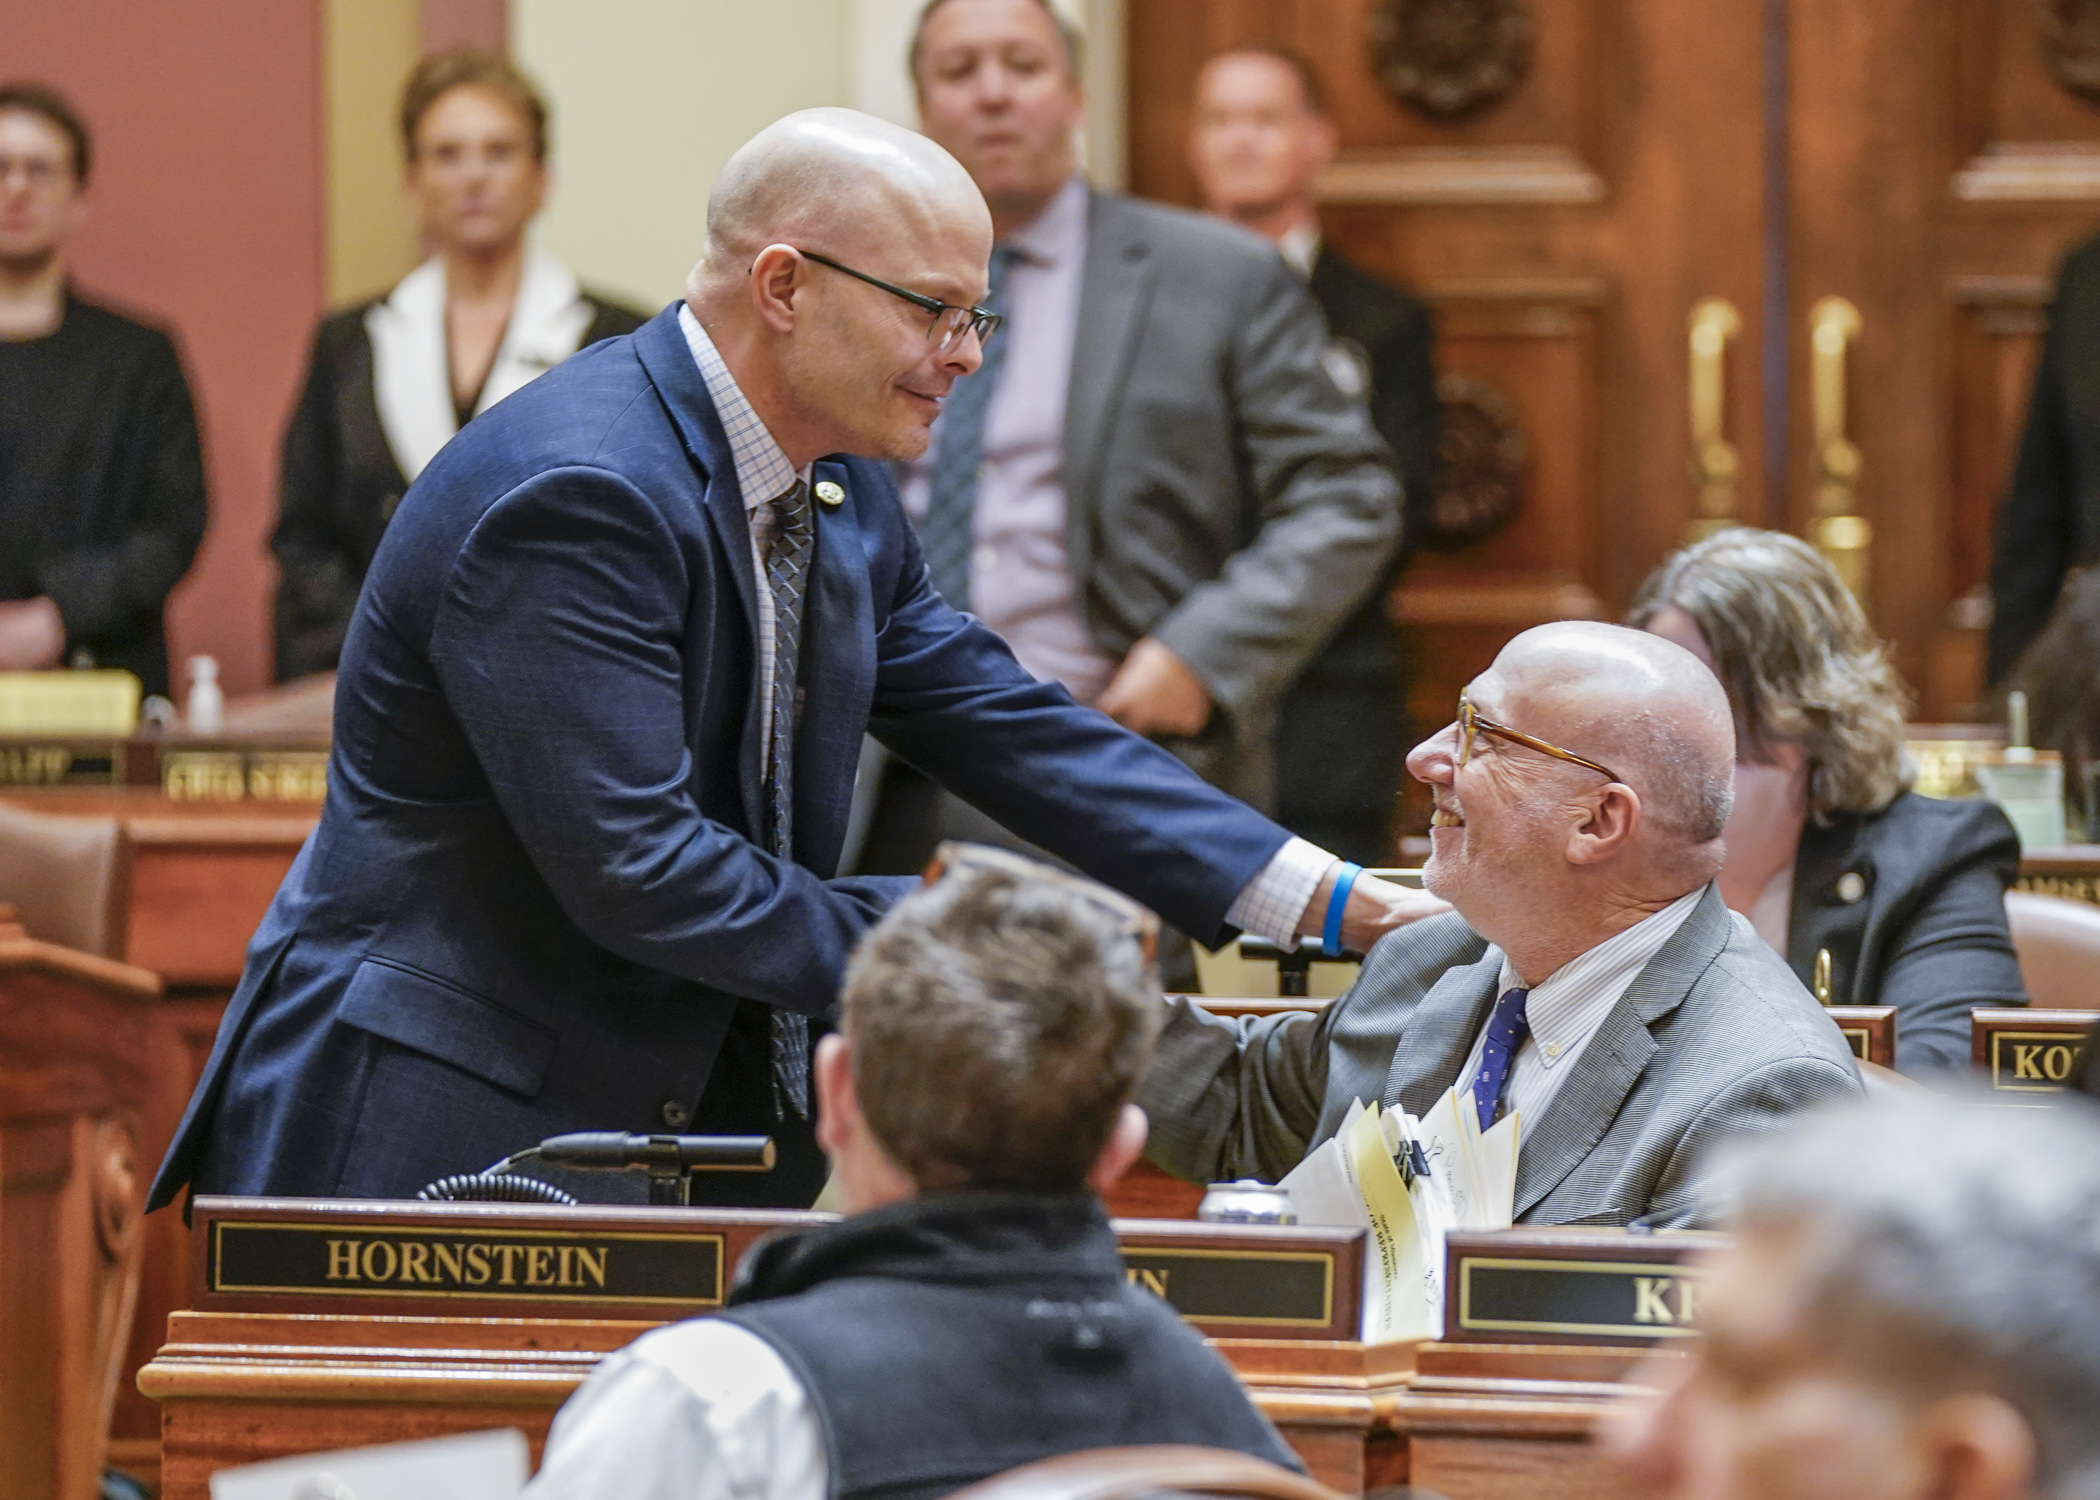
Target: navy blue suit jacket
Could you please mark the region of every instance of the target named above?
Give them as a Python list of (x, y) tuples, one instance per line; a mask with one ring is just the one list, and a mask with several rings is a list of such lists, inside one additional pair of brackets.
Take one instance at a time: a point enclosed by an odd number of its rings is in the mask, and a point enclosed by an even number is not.
[(1170, 755), (1024, 672), (996, 636), (936, 595), (884, 465), (848, 457), (819, 462), (815, 477), (844, 487), (844, 503), (819, 507), (805, 616), (792, 862), (763, 850), (754, 570), (735, 466), (673, 307), (636, 332), (585, 350), (478, 419), (442, 451), (405, 497), (374, 559), (343, 650), (324, 815), (260, 926), (207, 1067), (149, 1199), (157, 1208), (179, 1191), (402, 1197), (442, 1173), (474, 1170), (549, 1133), (576, 1128), (661, 1129), (664, 1104), (698, 1100), (739, 998), (813, 1014), (832, 1006), (851, 946), (912, 881), (834, 878), (863, 730), (1022, 836), (1146, 902), (1191, 935), (1217, 942), (1229, 904), (1287, 837), (1276, 825), (1199, 781)]

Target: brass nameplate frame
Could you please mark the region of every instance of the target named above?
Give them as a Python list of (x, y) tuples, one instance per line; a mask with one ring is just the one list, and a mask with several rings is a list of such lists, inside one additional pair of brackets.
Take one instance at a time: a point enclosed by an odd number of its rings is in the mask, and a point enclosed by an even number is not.
[(364, 1298), (543, 1302), (551, 1298), (602, 1307), (675, 1312), (719, 1308), (725, 1294), (725, 1242), (722, 1234), (505, 1228), (487, 1225), (390, 1227), (221, 1219), (212, 1222), (206, 1285), (210, 1293)]
[(1699, 1271), (1637, 1262), (1558, 1261), (1467, 1256), (1459, 1262), (1457, 1329), (1462, 1334), (1548, 1334), (1552, 1336), (1644, 1341), (1695, 1336)]
[(105, 739), (8, 739), (0, 742), (0, 787), (107, 786), (123, 784), (125, 767), (124, 742)]
[(1332, 1325), (1335, 1311), (1335, 1255), (1331, 1252), (1268, 1252), (1248, 1250), (1125, 1246), (1121, 1252), (1128, 1282), (1157, 1294), (1191, 1322), (1320, 1332)]
[(1453, 1233), (1447, 1243), (1444, 1341), (1453, 1342), (1645, 1345), (1695, 1336), (1703, 1268), (1682, 1263), (1698, 1251), (1722, 1239), (1716, 1235), (1679, 1232), (1639, 1235), (1620, 1230), (1522, 1228), (1506, 1231)]
[(2060, 1091), (2083, 1051), (2086, 1037), (2100, 1014), (2092, 1012), (2007, 1008), (2003, 1009), (1979, 1008), (1972, 1011), (1972, 1058), (1993, 1091), (2014, 1094), (2046, 1094)]

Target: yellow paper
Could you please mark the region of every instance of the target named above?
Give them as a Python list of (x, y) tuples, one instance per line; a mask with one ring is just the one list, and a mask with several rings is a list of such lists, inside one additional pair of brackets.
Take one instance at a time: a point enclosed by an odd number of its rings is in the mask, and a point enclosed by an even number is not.
[(1431, 1306), (1424, 1292), (1429, 1272), (1427, 1249), (1405, 1184), (1387, 1148), (1379, 1111), (1375, 1105), (1350, 1124), (1346, 1152), (1371, 1220), (1370, 1260), (1376, 1274), (1367, 1274), (1365, 1332), (1367, 1342), (1431, 1337)]

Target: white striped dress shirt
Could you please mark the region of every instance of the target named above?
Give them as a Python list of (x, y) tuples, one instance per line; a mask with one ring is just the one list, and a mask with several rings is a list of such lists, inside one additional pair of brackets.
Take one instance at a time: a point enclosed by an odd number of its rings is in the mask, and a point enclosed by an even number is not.
[[(1531, 1034), (1513, 1058), (1503, 1094), (1505, 1112), (1518, 1112), (1524, 1119), (1519, 1132), (1539, 1120), (1582, 1051), (1638, 975), (1689, 916), (1706, 889), (1702, 886), (1576, 957), (1530, 988), (1526, 1009)], [(1484, 1026), (1458, 1076), (1461, 1097), (1472, 1092), (1486, 1036)], [(1504, 956), (1497, 995), (1524, 984)]]

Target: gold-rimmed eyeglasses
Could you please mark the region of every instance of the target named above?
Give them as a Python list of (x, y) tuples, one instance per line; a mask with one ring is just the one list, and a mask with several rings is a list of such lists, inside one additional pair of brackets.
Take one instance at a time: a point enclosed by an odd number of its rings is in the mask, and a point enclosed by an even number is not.
[(1553, 758), (1597, 771), (1613, 782), (1624, 781), (1618, 774), (1600, 763), (1545, 741), (1479, 716), (1467, 697), (1461, 695), (1457, 718), (1458, 735), (1455, 764), (1463, 768), (1473, 756), (1475, 735), (1484, 734), (1507, 740)]
[(937, 352), (945, 353), (954, 348), (968, 332), (975, 331), (981, 347), (987, 345), (1003, 322), (1003, 316), (984, 307), (951, 305), (931, 296), (907, 289), (850, 267), (818, 253), (791, 246), (807, 259), (864, 282), (923, 309), (932, 315), (927, 337), (936, 343)]

